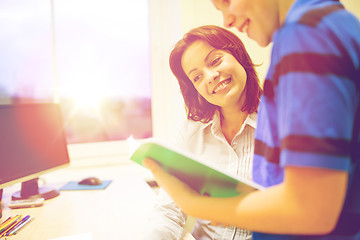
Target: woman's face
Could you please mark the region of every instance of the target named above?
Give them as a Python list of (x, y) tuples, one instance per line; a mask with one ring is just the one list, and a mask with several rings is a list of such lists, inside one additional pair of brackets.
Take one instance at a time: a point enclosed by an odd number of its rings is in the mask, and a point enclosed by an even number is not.
[(228, 1), (220, 0), (211, 0), (215, 7), (222, 12), (224, 20), (224, 27), (235, 27), (238, 31), (246, 33), (248, 37), (256, 41), (261, 46), (267, 46), (271, 42), (273, 33), (280, 26), (282, 19), (282, 13), (278, 7), (277, 1), (271, 0), (226, 0)]
[(209, 102), (222, 108), (234, 106), (239, 107), (239, 102), (242, 106), (245, 100), (245, 94), (242, 94), (246, 85), (247, 77), (245, 70), (239, 62), (232, 55), (225, 51), (216, 49), (204, 41), (198, 40), (191, 44), (185, 51), (181, 60), (182, 68), (195, 87), (199, 94)]

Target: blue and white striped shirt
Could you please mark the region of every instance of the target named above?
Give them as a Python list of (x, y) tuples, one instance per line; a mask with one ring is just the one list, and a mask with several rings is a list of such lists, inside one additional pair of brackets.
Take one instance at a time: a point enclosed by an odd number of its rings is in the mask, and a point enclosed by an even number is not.
[[(283, 25), (273, 36), (273, 45), (270, 68), (264, 83), (264, 91), (259, 108), (258, 121), (255, 137), (255, 150), (253, 174), (253, 180), (265, 186), (270, 186), (283, 181), (283, 167), (288, 166), (300, 166), (324, 168), (346, 171), (351, 171), (350, 145), (356, 109), (359, 103), (359, 93), (355, 85), (360, 85), (360, 27), (359, 20), (343, 8), (340, 2), (335, 0), (296, 0), (291, 8)], [(272, 239), (290, 239), (283, 236)]]

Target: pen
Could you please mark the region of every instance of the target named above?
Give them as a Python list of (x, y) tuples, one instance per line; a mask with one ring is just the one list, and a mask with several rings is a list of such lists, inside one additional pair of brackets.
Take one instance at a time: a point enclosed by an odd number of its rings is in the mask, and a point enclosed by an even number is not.
[(14, 230), (20, 225), (24, 222), (29, 218), (30, 218), (30, 215), (29, 215), (25, 216), (25, 217), (21, 219), (17, 219), (19, 220), (15, 223), (17, 224), (15, 224), (6, 230), (5, 236), (10, 236), (11, 232)]
[(26, 224), (30, 222), (33, 218), (30, 217), (18, 226), (12, 231), (11, 230), (10, 236), (13, 235), (17, 234), (18, 231), (23, 228)]

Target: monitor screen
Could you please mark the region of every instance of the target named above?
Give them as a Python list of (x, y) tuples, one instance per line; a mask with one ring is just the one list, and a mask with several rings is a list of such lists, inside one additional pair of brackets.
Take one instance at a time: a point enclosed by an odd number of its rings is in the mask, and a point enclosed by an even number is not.
[(33, 104), (22, 104), (0, 105), (0, 157), (1, 161), (0, 170), (0, 189), (18, 182), (24, 182), (38, 178), (42, 174), (64, 167), (70, 162), (68, 153), (63, 121), (59, 104), (53, 103), (35, 103)]

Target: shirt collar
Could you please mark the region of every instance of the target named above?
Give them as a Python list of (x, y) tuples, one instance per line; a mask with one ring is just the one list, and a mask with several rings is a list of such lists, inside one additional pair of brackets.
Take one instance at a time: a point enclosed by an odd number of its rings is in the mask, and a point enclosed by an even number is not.
[[(221, 131), (220, 113), (217, 109), (214, 114), (213, 119), (204, 125), (204, 128), (209, 127), (207, 126), (211, 127), (213, 133), (218, 133), (216, 132)], [(242, 132), (246, 125), (248, 125), (255, 129), (256, 129), (257, 123), (257, 113), (255, 112), (253, 113), (248, 115), (243, 124), (239, 132)]]
[(257, 126), (257, 113), (255, 112), (253, 113), (248, 115), (247, 119), (245, 120), (245, 124), (247, 124), (254, 128), (255, 130)]

